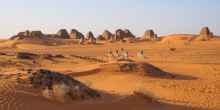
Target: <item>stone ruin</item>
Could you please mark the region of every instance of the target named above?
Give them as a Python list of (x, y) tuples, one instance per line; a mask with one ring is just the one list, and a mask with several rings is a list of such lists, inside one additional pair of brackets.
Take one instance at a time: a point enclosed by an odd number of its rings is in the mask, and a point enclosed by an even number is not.
[(153, 30), (147, 30), (146, 32), (145, 30), (144, 36), (142, 38), (145, 40), (154, 41), (158, 40), (158, 38), (157, 34), (155, 34)]
[(90, 88), (84, 84), (78, 81), (67, 75), (62, 74), (57, 72), (53, 72), (48, 70), (41, 69), (39, 70), (33, 71), (29, 71), (28, 74), (28, 81), (30, 85), (34, 88), (42, 90), (42, 95), (46, 98), (52, 100), (63, 102), (74, 100), (83, 100), (87, 99), (96, 98), (100, 97), (100, 95), (97, 91)]
[(12, 40), (21, 40), (30, 38), (39, 39), (44, 37), (45, 35), (40, 31), (30, 31), (28, 30), (24, 32), (20, 32), (16, 35), (10, 38)]

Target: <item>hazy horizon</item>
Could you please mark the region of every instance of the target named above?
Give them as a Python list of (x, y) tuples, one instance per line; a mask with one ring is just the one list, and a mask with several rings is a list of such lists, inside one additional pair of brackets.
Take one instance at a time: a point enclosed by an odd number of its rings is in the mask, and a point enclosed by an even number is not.
[(220, 0), (199, 0), (201, 1), (193, 0), (142, 0), (126, 0), (121, 1), (115, 0), (110, 0), (106, 1), (102, 0), (59, 0), (13, 0), (8, 1), (2, 0), (0, 6), (0, 11), (1, 15), (0, 24), (1, 28), (0, 33), (0, 38), (7, 38), (18, 33), (18, 32), (28, 30), (40, 30), (44, 33), (56, 33), (60, 29), (66, 28), (69, 32), (71, 28), (72, 29), (77, 29), (84, 33), (91, 31), (97, 35), (101, 33), (106, 29), (113, 32), (117, 29), (121, 28), (124, 29), (126, 28), (131, 30), (134, 34), (138, 36), (143, 35), (144, 31), (150, 29), (154, 29), (159, 35), (163, 35), (176, 33), (181, 34), (185, 33), (188, 34), (197, 34), (203, 26), (208, 26), (214, 34), (220, 35), (220, 31), (218, 31), (220, 27), (220, 13), (217, 11), (220, 10)]

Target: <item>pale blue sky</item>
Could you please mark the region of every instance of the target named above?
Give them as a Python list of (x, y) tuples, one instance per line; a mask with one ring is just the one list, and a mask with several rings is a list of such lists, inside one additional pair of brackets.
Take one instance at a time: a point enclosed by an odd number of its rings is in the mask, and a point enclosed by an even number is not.
[(217, 34), (220, 34), (220, 0), (0, 0), (0, 38), (9, 37), (15, 34), (20, 31), (23, 31), (27, 29), (34, 30), (41, 30), (45, 33), (56, 33), (58, 29), (65, 28), (69, 30), (73, 28), (77, 29), (84, 33), (88, 31), (93, 31), (96, 35), (100, 33), (105, 29), (107, 29), (113, 32), (115, 29), (122, 28), (122, 29), (127, 28), (131, 30), (134, 34), (139, 36), (142, 35), (145, 30), (149, 29), (153, 29), (160, 35), (176, 33), (198, 33), (201, 27), (205, 26), (209, 26), (212, 31)]

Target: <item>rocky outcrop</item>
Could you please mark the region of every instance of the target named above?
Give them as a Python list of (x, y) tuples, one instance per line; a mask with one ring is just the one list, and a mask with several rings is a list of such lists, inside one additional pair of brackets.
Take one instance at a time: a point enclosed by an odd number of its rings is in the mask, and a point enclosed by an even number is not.
[(67, 39), (71, 38), (70, 37), (67, 30), (65, 29), (61, 29), (56, 33), (58, 34), (56, 34), (58, 38)]
[(149, 40), (152, 41), (158, 40), (158, 38), (157, 34), (155, 34), (153, 30), (149, 30), (145, 31), (145, 32), (142, 38), (145, 40)]
[(84, 35), (82, 33), (75, 29), (72, 29), (69, 36), (70, 36), (71, 39), (79, 39), (84, 38)]
[(54, 100), (64, 102), (71, 100), (82, 100), (91, 98), (95, 98), (100, 97), (100, 94), (96, 91), (92, 89), (80, 82), (74, 79), (69, 76), (57, 72), (53, 72), (48, 70), (41, 69), (33, 72), (29, 72), (28, 78), (30, 83), (34, 88), (38, 88), (42, 90), (42, 95), (46, 98), (52, 100)]

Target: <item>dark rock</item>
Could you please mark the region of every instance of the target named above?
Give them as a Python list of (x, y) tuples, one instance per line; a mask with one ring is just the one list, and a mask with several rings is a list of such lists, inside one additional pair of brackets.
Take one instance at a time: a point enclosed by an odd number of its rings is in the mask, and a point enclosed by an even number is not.
[(65, 90), (61, 90), (61, 91), (65, 91), (65, 95), (64, 93), (63, 95), (67, 96), (72, 99), (80, 99), (95, 98), (100, 96), (100, 94), (96, 91), (88, 87), (82, 83), (76, 80), (69, 76), (61, 74), (61, 73), (49, 71), (50, 70), (39, 69), (41, 70), (34, 71), (36, 72), (29, 73), (29, 77), (30, 83), (33, 87), (38, 88), (40, 88), (44, 90), (46, 89), (51, 90), (54, 95), (56, 96), (58, 91), (60, 91), (60, 89), (62, 89), (66, 88)]

